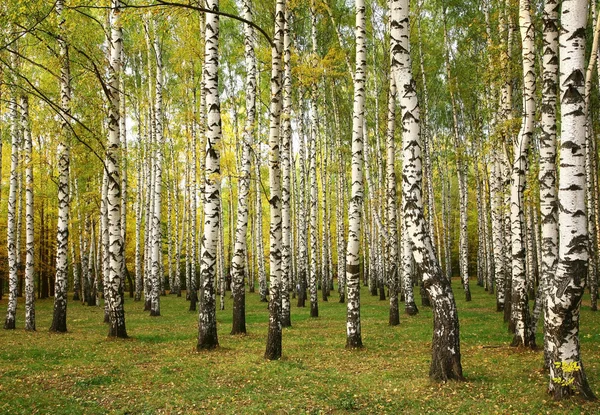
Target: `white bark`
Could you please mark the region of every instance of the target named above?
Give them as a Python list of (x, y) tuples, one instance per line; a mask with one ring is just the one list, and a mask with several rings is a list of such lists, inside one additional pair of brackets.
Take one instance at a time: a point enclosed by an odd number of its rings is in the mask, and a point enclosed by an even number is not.
[(151, 237), (151, 276), (152, 284), (150, 316), (160, 316), (160, 303), (162, 272), (161, 254), (162, 246), (162, 220), (161, 213), (162, 191), (163, 149), (164, 145), (162, 98), (163, 71), (162, 66), (162, 53), (159, 36), (155, 34), (154, 41), (154, 48), (156, 63), (154, 116), (155, 114), (155, 135), (156, 141), (154, 151), (154, 182), (152, 191), (154, 205), (153, 209)]
[(280, 295), (282, 270), (281, 265), (282, 229), (281, 204), (281, 190), (280, 147), (280, 118), (282, 103), (282, 85), (281, 72), (285, 14), (285, 0), (277, 0), (275, 12), (275, 29), (271, 55), (272, 63), (270, 88), (271, 92), (271, 99), (269, 109), (269, 176), (270, 198), (269, 202), (270, 208), (270, 274), (269, 325), (265, 358), (271, 360), (280, 359), (282, 351), (282, 333), (280, 315), (281, 299)]
[(352, 186), (348, 217), (349, 221), (348, 244), (346, 254), (347, 314), (347, 337), (346, 348), (358, 348), (362, 347), (360, 312), (360, 277), (359, 273), (360, 255), (359, 251), (360, 243), (360, 225), (364, 191), (363, 186), (363, 131), (365, 96), (365, 70), (366, 62), (365, 29), (365, 0), (355, 0), (356, 16), (355, 32), (356, 40), (356, 66), (354, 78), (354, 95), (352, 133)]
[[(206, 26), (205, 61), (203, 79), (206, 96), (207, 119), (206, 128), (205, 168), (204, 177), (203, 201), (204, 209), (204, 228), (201, 251), (201, 271), (199, 316), (198, 349), (211, 349), (218, 346), (216, 319), (216, 297), (214, 284), (216, 276), (216, 271), (217, 248), (219, 236), (219, 214), (221, 201), (220, 188), (221, 170), (220, 172), (221, 123), (218, 70), (219, 66), (219, 16), (209, 12), (206, 17)], [(210, 10), (219, 11), (219, 0), (209, 0), (207, 5)]]
[(283, 327), (291, 326), (289, 291), (291, 286), (293, 266), (292, 261), (292, 239), (293, 241), (291, 214), (291, 176), (292, 130), (291, 121), (292, 99), (291, 48), (290, 23), (291, 15), (286, 3), (285, 18), (283, 31), (283, 63), (284, 67), (283, 76), (283, 105), (281, 117), (281, 134), (282, 148), (281, 157), (282, 179), (282, 270), (281, 293), (281, 323)]
[(560, 53), (560, 78), (561, 128), (560, 174), (558, 188), (558, 198), (560, 205), (558, 217), (559, 229), (559, 257), (555, 279), (550, 289), (546, 307), (547, 329), (550, 363), (550, 376), (549, 391), (555, 399), (561, 399), (577, 391), (583, 398), (594, 399), (595, 397), (587, 381), (581, 357), (579, 341), (579, 322), (581, 301), (584, 290), (589, 256), (587, 247), (588, 235), (585, 194), (585, 108), (584, 95), (585, 33), (587, 14), (587, 0), (564, 0), (562, 4), (561, 29), (559, 37)]
[(120, 17), (120, 0), (111, 0), (111, 30), (110, 57), (108, 89), (109, 107), (109, 120), (108, 124), (109, 134), (106, 152), (106, 166), (108, 177), (108, 190), (107, 199), (109, 240), (108, 249), (110, 263), (106, 289), (109, 314), (109, 337), (127, 337), (123, 303), (123, 254), (121, 232), (121, 214), (120, 163), (119, 110), (120, 94), (118, 81), (121, 70), (121, 53), (123, 38)]
[[(32, 155), (32, 142), (29, 118), (29, 108), (27, 96), (23, 96), (21, 99), (23, 135), (23, 144), (24, 160), (26, 180), (25, 184), (26, 194), (26, 250), (25, 273), (25, 305), (26, 309), (25, 326), (25, 330), (36, 330), (35, 317), (35, 299), (34, 276), (34, 186)], [(66, 292), (64, 292), (66, 304)]]
[(533, 133), (535, 113), (535, 81), (534, 28), (532, 20), (530, 0), (521, 0), (519, 10), (519, 21), (522, 43), (523, 75), (523, 110), (521, 128), (514, 150), (514, 159), (512, 170), (510, 208), (511, 226), (512, 287), (512, 296), (511, 300), (515, 331), (512, 345), (532, 347), (535, 345), (535, 339), (531, 338), (526, 280), (526, 257), (524, 207), (524, 194), (527, 165), (527, 156)]
[[(20, 131), (19, 124), (19, 115), (17, 105), (16, 88), (12, 87), (10, 94), (9, 110), (11, 123), (11, 166), (9, 183), (7, 233), (8, 270), (9, 284), (7, 312), (4, 329), (15, 329), (16, 320), (17, 298), (17, 257), (18, 253), (16, 249), (16, 209), (17, 183), (19, 135)], [(16, 69), (16, 57), (11, 53), (11, 62), (13, 65), (13, 69)]]
[(399, 93), (403, 124), (403, 207), (406, 223), (406, 228), (413, 246), (413, 258), (422, 271), (424, 284), (432, 303), (434, 318), (434, 325), (432, 347), (432, 360), (430, 368), (430, 377), (435, 380), (463, 379), (460, 352), (460, 342), (458, 316), (450, 282), (442, 276), (442, 271), (436, 258), (431, 238), (425, 223), (422, 199), (422, 169), (419, 106), (416, 93), (416, 85), (412, 75), (410, 52), (409, 29), (409, 0), (390, 0), (391, 16), (391, 45), (392, 59), (398, 62), (398, 70), (394, 72)]

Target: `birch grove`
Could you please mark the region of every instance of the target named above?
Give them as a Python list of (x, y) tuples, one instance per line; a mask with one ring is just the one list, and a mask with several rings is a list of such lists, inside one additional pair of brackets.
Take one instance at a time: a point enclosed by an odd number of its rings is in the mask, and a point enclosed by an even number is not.
[[(414, 356), (412, 330), (416, 327), (431, 338), (430, 379), (435, 382), (464, 381), (474, 369), (462, 367), (479, 353), (524, 362), (535, 356), (548, 375), (547, 391), (556, 401), (575, 396), (594, 401), (597, 354), (594, 349), (600, 263), (598, 151), (600, 8), (584, 0), (450, 2), (394, 0), (379, 2), (270, 1), (111, 2), (92, 5), (77, 0), (49, 2), (7, 0), (0, 10), (0, 151), (0, 226), (7, 231), (0, 247), (0, 305), (6, 308), (5, 337), (12, 339), (47, 324), (52, 332), (81, 332), (84, 321), (108, 325), (108, 338), (145, 340), (143, 331), (151, 327), (161, 340), (165, 321), (173, 328), (197, 316), (195, 353), (220, 365), (234, 348), (236, 360), (260, 342), (264, 360), (296, 361), (298, 350), (285, 344), (303, 341), (309, 352), (322, 353), (345, 319), (346, 348), (362, 357), (374, 350), (394, 350), (390, 338)], [(350, 386), (331, 394), (345, 410), (364, 410)], [(485, 316), (485, 327), (471, 323)], [(423, 320), (432, 315), (432, 329)], [(324, 340), (316, 345), (314, 332)]]

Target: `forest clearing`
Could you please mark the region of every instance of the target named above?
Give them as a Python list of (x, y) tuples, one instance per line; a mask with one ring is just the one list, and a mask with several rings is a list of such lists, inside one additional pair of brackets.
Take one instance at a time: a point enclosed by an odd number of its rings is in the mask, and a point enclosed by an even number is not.
[[(238, 404), (253, 412), (399, 412), (405, 404), (412, 412), (524, 412), (597, 411), (599, 337), (597, 310), (600, 263), (600, 195), (597, 139), (600, 131), (600, 6), (590, 0), (178, 0), (6, 0), (0, 6), (0, 301), (6, 311), (1, 347), (8, 411), (46, 410), (57, 403), (80, 412), (236, 412)], [(11, 384), (31, 385), (31, 394), (16, 396)], [(86, 401), (87, 388), (103, 392)], [(153, 394), (142, 399), (148, 381)], [(517, 395), (516, 386), (531, 390)]]
[[(320, 307), (320, 318), (312, 319), (308, 308), (292, 308), (293, 327), (283, 330), (283, 355), (280, 361), (270, 362), (263, 359), (268, 313), (258, 294), (248, 294), (247, 312), (248, 334), (244, 336), (231, 335), (231, 300), (228, 295), (225, 310), (217, 312), (220, 346), (216, 351), (195, 352), (197, 314), (190, 312), (184, 299), (169, 295), (163, 298), (163, 317), (148, 320), (147, 314), (129, 298), (124, 305), (132, 339), (120, 341), (106, 341), (106, 325), (98, 324), (102, 317), (102, 308), (74, 304), (69, 310), (69, 332), (58, 336), (44, 330), (36, 333), (24, 332), (21, 324), (17, 332), (0, 331), (0, 412), (4, 414), (50, 413), (55, 414), (230, 414), (249, 413), (331, 414), (466, 413), (597, 414), (600, 408), (597, 402), (585, 403), (581, 401), (554, 403), (545, 392), (547, 377), (542, 368), (542, 351), (520, 351), (509, 346), (511, 337), (502, 321), (502, 314), (494, 312), (495, 299), (478, 286), (473, 288), (473, 302), (457, 299), (461, 325), (461, 341), (466, 381), (441, 384), (429, 381), (426, 376), (431, 358), (431, 308), (422, 308), (417, 316), (402, 316), (400, 326), (389, 327), (387, 323), (388, 305), (363, 288), (363, 334), (365, 349), (357, 351), (345, 350), (345, 306), (334, 296)], [(589, 312), (589, 298), (585, 298), (582, 308), (581, 342), (589, 378), (600, 378), (600, 314)], [(39, 324), (43, 327), (50, 325), (52, 300), (37, 302)], [(599, 394), (598, 382), (594, 382), (594, 393)], [(460, 280), (454, 279), (454, 288), (458, 289)]]

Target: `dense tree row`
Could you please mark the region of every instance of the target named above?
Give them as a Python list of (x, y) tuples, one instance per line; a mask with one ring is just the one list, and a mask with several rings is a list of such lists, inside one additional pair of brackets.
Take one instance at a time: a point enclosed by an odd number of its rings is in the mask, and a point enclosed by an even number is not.
[(6, 221), (5, 266), (0, 268), (0, 294), (8, 297), (5, 329), (16, 328), (18, 296), (25, 296), (25, 329), (35, 330), (35, 297), (55, 296), (51, 331), (67, 331), (67, 293), (88, 306), (103, 306), (111, 337), (127, 337), (124, 304), (126, 292), (153, 316), (161, 316), (161, 295), (184, 295), (192, 312), (199, 306), (198, 349), (217, 348), (217, 295), (223, 311), (228, 290), (233, 295), (233, 334), (245, 334), (245, 295), (256, 292), (270, 306), (265, 358), (278, 359), (282, 354), (282, 327), (291, 326), (292, 298), (318, 318), (320, 302), (335, 296), (347, 306), (347, 348), (362, 348), (360, 285), (390, 304), (389, 326), (400, 325), (399, 301), (408, 315), (417, 315), (416, 286), (423, 307), (433, 307), (432, 380), (463, 380), (458, 317), (451, 277), (458, 276), (467, 302), (471, 300), (470, 282), (480, 285), (493, 295), (513, 337), (512, 346), (534, 347), (537, 328), (544, 331), (544, 364), (550, 373), (549, 390), (557, 400), (576, 392), (592, 400), (579, 351), (579, 313), (585, 288), (589, 288), (591, 310), (598, 309), (598, 175), (596, 139), (599, 83), (596, 71), (600, 13), (585, 0), (487, 0), (483, 2), (424, 0), (356, 1), (353, 9), (343, 2), (264, 0), (233, 2), (102, 1), (56, 0), (6, 1), (0, 8), (0, 124), (3, 148), (2, 216)]

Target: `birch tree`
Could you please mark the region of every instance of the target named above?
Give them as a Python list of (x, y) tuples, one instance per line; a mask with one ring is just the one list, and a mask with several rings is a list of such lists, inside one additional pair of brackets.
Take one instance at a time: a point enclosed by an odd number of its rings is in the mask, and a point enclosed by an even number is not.
[(363, 180), (363, 128), (365, 93), (365, 72), (366, 60), (365, 37), (365, 0), (355, 0), (355, 10), (356, 64), (354, 78), (354, 101), (353, 105), (351, 178), (352, 188), (348, 211), (349, 228), (346, 255), (347, 316), (347, 332), (346, 349), (362, 348), (361, 324), (360, 315), (360, 249), (361, 215), (364, 195)]
[(162, 272), (162, 236), (161, 225), (162, 221), (161, 214), (162, 192), (163, 150), (164, 145), (162, 88), (163, 82), (163, 75), (162, 52), (158, 34), (155, 34), (154, 41), (154, 49), (156, 62), (155, 101), (154, 105), (155, 127), (154, 171), (153, 200), (151, 240), (151, 277), (152, 283), (150, 316), (160, 316), (160, 303)]
[(269, 324), (265, 356), (269, 360), (276, 360), (281, 357), (282, 349), (282, 332), (280, 316), (281, 298), (281, 257), (282, 235), (281, 198), (280, 137), (280, 123), (282, 92), (281, 66), (284, 32), (285, 10), (285, 0), (277, 0), (275, 12), (275, 26), (273, 42), (271, 49), (272, 68), (270, 85), (271, 95), (269, 110), (269, 158), (270, 216), (270, 249), (269, 256), (270, 260), (269, 315)]
[(587, 0), (564, 0), (562, 4), (559, 40), (560, 54), (559, 73), (561, 121), (561, 139), (559, 164), (561, 168), (558, 185), (558, 199), (560, 206), (558, 215), (559, 237), (558, 260), (555, 278), (549, 290), (546, 306), (546, 333), (548, 345), (550, 375), (549, 392), (555, 399), (560, 400), (577, 392), (585, 399), (592, 400), (595, 396), (588, 383), (582, 361), (579, 340), (579, 323), (581, 302), (584, 290), (589, 258), (588, 251), (588, 235), (585, 193), (585, 113), (584, 109), (585, 57), (585, 32), (587, 20)]
[(281, 140), (282, 144), (281, 155), (282, 183), (282, 270), (281, 293), (281, 327), (291, 327), (291, 322), (289, 293), (292, 277), (292, 242), (291, 199), (291, 176), (292, 130), (291, 121), (292, 99), (291, 45), (290, 24), (291, 15), (287, 1), (285, 7), (283, 35), (283, 77), (282, 94), (283, 104), (281, 118)]
[(59, 56), (61, 65), (60, 84), (62, 118), (61, 127), (61, 137), (58, 146), (58, 168), (59, 172), (58, 191), (58, 218), (56, 262), (55, 293), (53, 319), (50, 331), (67, 332), (67, 291), (68, 269), (68, 246), (69, 232), (68, 228), (70, 211), (69, 188), (70, 148), (71, 144), (69, 138), (70, 132), (69, 125), (71, 93), (70, 86), (70, 70), (68, 48), (64, 35), (63, 0), (58, 0), (56, 7), (59, 24), (58, 30)]
[(34, 201), (32, 149), (32, 141), (30, 125), (28, 97), (24, 95), (21, 99), (23, 135), (23, 141), (24, 163), (26, 179), (25, 183), (26, 197), (26, 250), (25, 273), (25, 306), (26, 310), (25, 323), (25, 329), (29, 331), (36, 331), (35, 310), (34, 264)]
[[(19, 114), (17, 104), (17, 96), (16, 87), (12, 86), (10, 93), (9, 109), (11, 124), (11, 164), (8, 201), (7, 241), (8, 263), (8, 296), (7, 313), (4, 326), (5, 329), (16, 329), (17, 294), (17, 253), (15, 244), (16, 240), (16, 207), (17, 181), (19, 137), (20, 130), (19, 125)], [(12, 71), (17, 69), (17, 60), (15, 54), (11, 54)]]
[(109, 77), (107, 90), (109, 109), (108, 129), (109, 135), (106, 150), (106, 167), (108, 183), (107, 200), (109, 242), (108, 246), (109, 264), (106, 289), (109, 319), (109, 337), (127, 338), (123, 299), (123, 289), (122, 260), (124, 262), (121, 233), (121, 202), (120, 159), (121, 155), (119, 129), (119, 105), (120, 99), (119, 82), (119, 74), (121, 70), (121, 51), (123, 39), (122, 28), (120, 19), (121, 7), (120, 0), (111, 0), (111, 31)]
[[(245, 294), (244, 283), (246, 259), (246, 241), (247, 237), (251, 164), (250, 153), (254, 135), (255, 124), (257, 82), (256, 77), (256, 61), (254, 49), (255, 43), (255, 37), (254, 28), (248, 24), (244, 24), (244, 38), (246, 73), (246, 117), (242, 140), (241, 173), (238, 186), (238, 208), (234, 252), (232, 262), (232, 293), (234, 301), (233, 308), (233, 320), (231, 334), (237, 334), (246, 333), (245, 314)], [(250, 0), (246, 0), (243, 4), (244, 18), (252, 22), (252, 10)]]
[[(219, 65), (219, 15), (209, 12), (206, 16), (204, 62), (204, 71), (203, 78), (206, 100), (207, 115), (206, 132), (205, 164), (203, 197), (204, 219), (204, 232), (201, 249), (201, 273), (200, 290), (199, 325), (197, 349), (212, 349), (219, 346), (217, 334), (215, 281), (217, 268), (217, 248), (219, 237), (219, 225), (221, 199), (220, 188), (221, 171), (220, 162), (221, 138), (221, 122), (218, 73)], [(219, 0), (209, 0), (206, 7), (214, 12), (219, 12)]]
[(451, 379), (463, 380), (462, 372), (458, 315), (450, 282), (444, 277), (434, 252), (433, 245), (425, 221), (422, 200), (422, 172), (421, 143), (419, 117), (419, 106), (416, 93), (416, 85), (412, 75), (410, 52), (409, 29), (409, 0), (390, 0), (391, 18), (391, 41), (392, 59), (397, 61), (398, 69), (395, 74), (403, 122), (403, 208), (406, 220), (406, 227), (413, 245), (413, 257), (423, 273), (424, 285), (431, 299), (433, 309), (434, 321), (432, 347), (432, 358), (429, 375), (433, 380), (444, 381)]
[(528, 151), (533, 134), (535, 111), (535, 81), (534, 28), (531, 13), (531, 5), (529, 0), (521, 0), (519, 4), (519, 24), (522, 42), (523, 78), (523, 112), (520, 132), (514, 147), (514, 160), (512, 168), (510, 212), (511, 222), (512, 291), (511, 305), (515, 329), (512, 346), (534, 347), (536, 339), (531, 337), (530, 321), (526, 283), (526, 247), (524, 231), (524, 193), (527, 168), (527, 159)]

